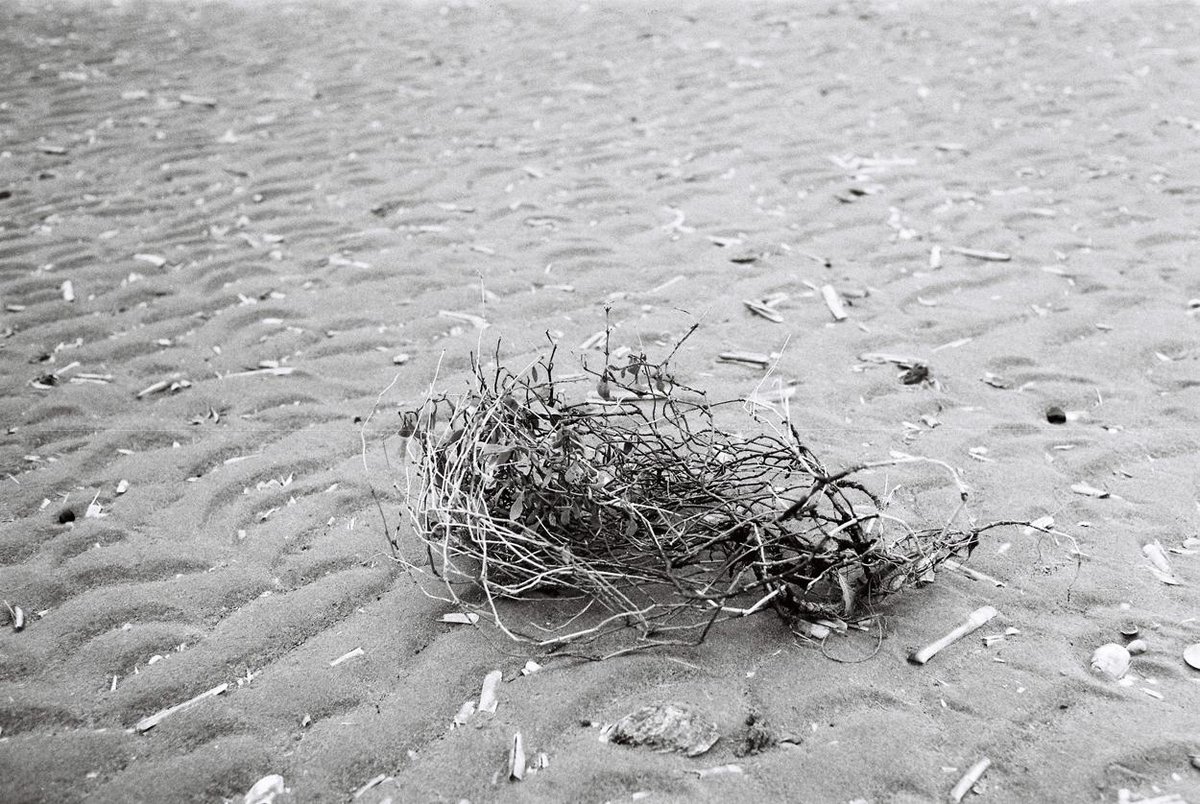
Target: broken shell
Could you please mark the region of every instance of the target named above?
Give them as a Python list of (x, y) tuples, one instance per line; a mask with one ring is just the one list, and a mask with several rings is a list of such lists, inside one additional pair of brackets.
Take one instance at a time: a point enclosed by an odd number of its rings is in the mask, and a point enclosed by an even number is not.
[(259, 779), (244, 796), (244, 804), (271, 804), (277, 796), (284, 794), (286, 790), (283, 777), (277, 774), (272, 774)]
[(1131, 624), (1123, 625), (1120, 631), (1121, 635), (1127, 639), (1135, 639), (1139, 633), (1139, 629), (1137, 625)]
[(1196, 643), (1187, 647), (1183, 652), (1184, 661), (1193, 669), (1200, 670), (1200, 643)]
[[(1092, 670), (1112, 680), (1118, 680), (1123, 677), (1128, 670), (1131, 662), (1130, 652), (1126, 648), (1114, 643), (1108, 643), (1097, 648), (1093, 654), (1091, 661)], [(1198, 650), (1196, 659), (1200, 662), (1200, 650)]]
[(1126, 648), (1131, 655), (1139, 655), (1147, 652), (1149, 646), (1145, 639), (1134, 639), (1127, 644)]

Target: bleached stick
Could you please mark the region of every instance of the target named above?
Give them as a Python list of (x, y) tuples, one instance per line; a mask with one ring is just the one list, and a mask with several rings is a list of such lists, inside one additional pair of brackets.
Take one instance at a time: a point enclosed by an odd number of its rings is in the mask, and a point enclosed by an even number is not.
[(964, 622), (943, 637), (916, 651), (910, 655), (910, 661), (922, 665), (943, 649), (973, 632), (989, 621), (998, 613), (996, 609), (990, 606), (984, 606), (972, 612)]

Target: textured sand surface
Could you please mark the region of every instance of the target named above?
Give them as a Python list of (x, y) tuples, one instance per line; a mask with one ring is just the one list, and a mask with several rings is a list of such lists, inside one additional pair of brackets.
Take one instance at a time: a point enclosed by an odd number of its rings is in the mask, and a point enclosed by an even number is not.
[[(977, 790), (979, 801), (1118, 801), (1174, 792), (1199, 802), (1200, 678), (1180, 657), (1200, 636), (1200, 554), (1168, 553), (1180, 585), (1165, 585), (1148, 567), (1143, 544), (1180, 548), (1197, 530), (1200, 370), (1200, 17), (1194, 4), (638, 4), (448, 7), (416, 3), (18, 3), (0, 4), (0, 594), (28, 615), (25, 630), (0, 632), (0, 799), (9, 802), (239, 800), (262, 775), (281, 773), (290, 791), (276, 801), (343, 801), (369, 801), (692, 801), (917, 802), (946, 800), (962, 772), (984, 755), (993, 762)], [(602, 327), (608, 303), (620, 343), (657, 349), (702, 322), (676, 364), (682, 379), (725, 397), (751, 392), (763, 373), (714, 359), (725, 348), (780, 353), (778, 376), (799, 382), (792, 409), (802, 434), (834, 466), (908, 450), (963, 468), (979, 520), (1050, 516), (1079, 546), (1014, 529), (990, 533), (971, 563), (1003, 588), (950, 572), (886, 608), (886, 638), (869, 661), (834, 663), (769, 614), (721, 627), (703, 646), (587, 664), (561, 662), (523, 678), (521, 649), (449, 624), (389, 558), (372, 487), (394, 526), (400, 505), (380, 447), (399, 406), (420, 398), (438, 367), (445, 384), (462, 381), (472, 349), (501, 337), (514, 362), (530, 358), (551, 332), (568, 352)], [(659, 700), (685, 701), (712, 718), (726, 737), (700, 759), (601, 744), (593, 726)], [(1125, 686), (1092, 675), (1090, 654), (1135, 622), (1150, 645)], [(874, 475), (921, 522), (945, 517), (945, 481), (900, 473)], [(905, 657), (986, 603), (1001, 614), (981, 632), (916, 668)], [(749, 711), (805, 741), (741, 759), (732, 752)], [(498, 710), (449, 733), (452, 718), (493, 667), (505, 671)], [(515, 731), (550, 766), (522, 783), (496, 782)], [(927, 360), (938, 384), (902, 385), (895, 367), (860, 360), (869, 351)], [(137, 734), (138, 720), (224, 683), (228, 690)], [(844, 659), (870, 655), (875, 635), (854, 632), (825, 646)], [(779, 292), (782, 325), (752, 315), (740, 301)], [(848, 303), (848, 319), (836, 324), (816, 288), (830, 283)], [(692, 771), (732, 763), (744, 772), (701, 777)], [(1009, 261), (978, 260), (955, 248), (1005, 253)], [(1074, 414), (1065, 425), (1046, 422), (1052, 404)], [(359, 426), (396, 375), (365, 435)], [(441, 310), (483, 316), (484, 331)], [(1102, 498), (1071, 491), (1080, 482), (1110, 493)], [(980, 635), (1020, 631), (985, 647)]]

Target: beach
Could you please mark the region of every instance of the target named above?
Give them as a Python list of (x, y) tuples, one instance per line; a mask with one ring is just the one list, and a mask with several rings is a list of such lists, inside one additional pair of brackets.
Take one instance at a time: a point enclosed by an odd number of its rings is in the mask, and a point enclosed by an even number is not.
[[(276, 802), (699, 801), (944, 802), (971, 765), (991, 761), (965, 802), (1200, 801), (1200, 674), (1182, 656), (1200, 637), (1200, 338), (1200, 18), (1193, 3), (631, 3), (41, 2), (15, 0), (0, 8), (0, 591), (0, 793), (5, 802), (241, 801), (260, 778), (281, 776)], [(412, 549), (398, 415), (436, 389), (464, 388), (479, 354), (523, 366), (555, 345), (562, 367), (590, 355), (607, 326), (613, 344), (661, 356), (698, 324), (671, 363), (680, 381), (726, 400), (782, 383), (796, 432), (831, 467), (919, 454), (960, 470), (974, 521), (1042, 522), (988, 530), (967, 564), (886, 602), (868, 628), (803, 640), (770, 611), (719, 625), (702, 644), (585, 662), (540, 655), (491, 631), (441, 621), (452, 608), (428, 596), (390, 553), (388, 533)], [(685, 702), (723, 735), (700, 757), (601, 742), (601, 726), (656, 702)], [(861, 477), (915, 524), (941, 524), (959, 499), (945, 475), (896, 466)], [(1091, 670), (1093, 651), (1138, 637), (1146, 643), (1121, 681)], [(998, 615), (921, 666), (908, 657), (986, 605)], [(750, 714), (790, 740), (744, 757), (735, 752)], [(502, 671), (497, 707), (450, 728), (492, 670)], [(513, 782), (507, 762), (515, 733), (546, 766)], [(765, 355), (767, 364), (719, 360), (728, 351)]]

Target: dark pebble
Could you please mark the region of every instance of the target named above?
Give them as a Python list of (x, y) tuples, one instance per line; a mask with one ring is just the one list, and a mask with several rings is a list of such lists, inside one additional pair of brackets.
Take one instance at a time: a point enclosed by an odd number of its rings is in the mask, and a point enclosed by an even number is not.
[(58, 515), (58, 524), (64, 524), (75, 521), (76, 517), (74, 512), (69, 508), (61, 511)]
[(901, 382), (906, 385), (914, 385), (930, 380), (930, 370), (928, 366), (923, 364), (916, 364), (905, 371), (900, 378)]
[(1046, 417), (1047, 421), (1053, 424), (1065, 424), (1067, 421), (1066, 413), (1060, 407), (1052, 406), (1046, 412)]

